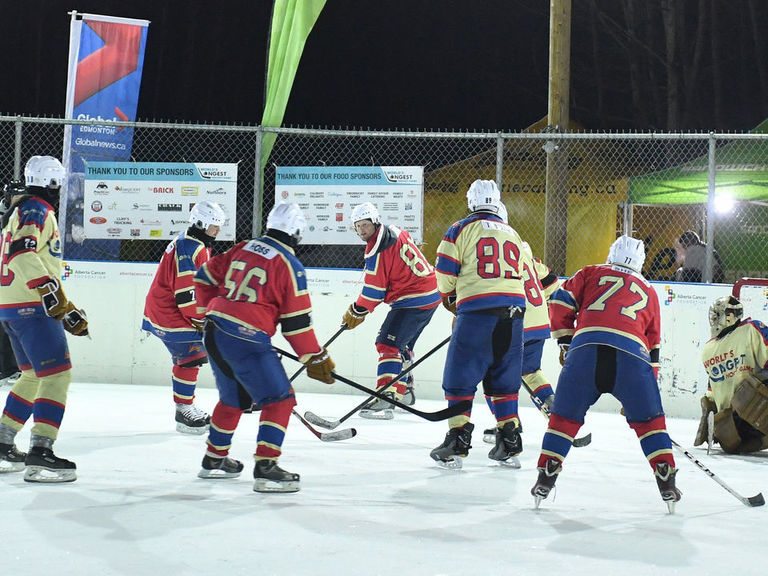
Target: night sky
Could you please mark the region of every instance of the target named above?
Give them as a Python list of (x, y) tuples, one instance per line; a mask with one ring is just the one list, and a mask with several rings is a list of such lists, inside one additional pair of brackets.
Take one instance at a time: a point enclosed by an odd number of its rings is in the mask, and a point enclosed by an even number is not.
[[(284, 120), (286, 126), (519, 131), (547, 114), (549, 6), (548, 0), (329, 0), (308, 41)], [(218, 0), (214, 2), (170, 0), (0, 0), (3, 13), (0, 41), (0, 114), (63, 116), (64, 107), (70, 10), (151, 20), (138, 114), (140, 120), (259, 124), (263, 107), (264, 75), (271, 0)], [(622, 3), (611, 0), (573, 0), (571, 116), (589, 130), (663, 130), (656, 113), (638, 114), (627, 92), (629, 59), (646, 58), (655, 65), (664, 60), (658, 37), (649, 37), (647, 46), (628, 38), (621, 25)], [(765, 119), (765, 99), (752, 88), (758, 74), (750, 70), (748, 35), (749, 19), (738, 14), (747, 1), (729, 2), (727, 38), (742, 38), (739, 50), (727, 44), (725, 54), (740, 61), (720, 63), (729, 75), (724, 108), (717, 127), (708, 111), (711, 77), (705, 50), (700, 73), (681, 89), (690, 96), (684, 103), (691, 111), (679, 127), (694, 130), (747, 130)], [(597, 95), (597, 67), (603, 75), (603, 96)], [(647, 0), (648, 11), (657, 10), (661, 1)], [(759, 3), (761, 21), (768, 22), (768, 11)], [(650, 86), (653, 94), (664, 94), (664, 85)], [(659, 28), (660, 23), (650, 19), (645, 29)], [(695, 23), (695, 14), (685, 13), (686, 20)], [(707, 15), (724, 26), (727, 21)]]

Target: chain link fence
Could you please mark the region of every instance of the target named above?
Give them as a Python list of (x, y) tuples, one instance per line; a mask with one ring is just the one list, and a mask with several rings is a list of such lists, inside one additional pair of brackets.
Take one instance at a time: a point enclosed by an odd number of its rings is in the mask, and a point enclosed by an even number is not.
[[(119, 123), (19, 117), (0, 117), (0, 179), (3, 183), (20, 174), (29, 155), (46, 154), (61, 157), (66, 123), (134, 127), (132, 162), (238, 163), (236, 238), (241, 241), (263, 231), (267, 213), (274, 203), (276, 168), (284, 166), (424, 166), (423, 251), (434, 262), (436, 248), (448, 227), (466, 214), (465, 191), (476, 178), (497, 180), (501, 188), (510, 223), (542, 258), (559, 274), (570, 274), (585, 265), (604, 261), (610, 242), (623, 232), (646, 240), (647, 257), (644, 272), (650, 280), (672, 280), (680, 264), (675, 242), (684, 231), (694, 231), (706, 246), (705, 280), (712, 278), (717, 264), (722, 268), (725, 281), (731, 283), (744, 276), (768, 277), (768, 134), (681, 134), (501, 133), (385, 132), (155, 123)], [(297, 254), (307, 267), (361, 268), (363, 245), (302, 244)], [(158, 261), (166, 240), (119, 240), (119, 257), (96, 254), (92, 259), (118, 259), (122, 261)], [(261, 166), (263, 136), (273, 132), (276, 138), (267, 163)], [(68, 201), (67, 226), (83, 214), (83, 202)], [(69, 229), (63, 232), (66, 258), (68, 243), (74, 242)], [(216, 253), (229, 247), (231, 242), (216, 242)]]

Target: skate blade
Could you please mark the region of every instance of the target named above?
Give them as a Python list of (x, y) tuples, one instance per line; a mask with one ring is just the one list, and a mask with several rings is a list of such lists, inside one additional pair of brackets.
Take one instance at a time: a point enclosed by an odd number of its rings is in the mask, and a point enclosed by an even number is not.
[(215, 469), (209, 470), (202, 468), (197, 475), (199, 478), (208, 479), (225, 479), (236, 478), (240, 476), (241, 472), (228, 472), (221, 469)]
[(6, 460), (2, 460), (0, 463), (0, 474), (4, 473), (8, 473), (19, 472), (25, 469), (25, 462), (10, 462)]
[(456, 457), (449, 460), (443, 460), (437, 459), (436, 462), (439, 467), (444, 469), (451, 470), (461, 470), (463, 463), (461, 457)]
[(25, 473), (24, 481), (28, 482), (45, 483), (49, 483), (72, 482), (76, 480), (76, 469), (50, 469), (40, 466), (28, 466)]
[(182, 423), (176, 422), (176, 431), (183, 434), (194, 435), (202, 435), (206, 433), (209, 429), (209, 425), (205, 425), (200, 427), (194, 427), (188, 426)]
[(300, 489), (300, 481), (288, 481), (280, 482), (259, 478), (254, 481), (253, 491), (261, 493), (289, 493), (298, 492)]
[(675, 511), (675, 509), (676, 501), (666, 501), (667, 506), (668, 510), (668, 514), (673, 515)]
[(386, 409), (378, 411), (366, 410), (361, 410), (359, 414), (363, 418), (377, 420), (390, 420), (394, 418), (394, 414), (392, 409)]
[(521, 464), (519, 460), (516, 456), (511, 456), (505, 460), (499, 460), (499, 461), (491, 459), (495, 462), (498, 462), (499, 465), (503, 467), (515, 469), (521, 469)]
[(541, 496), (535, 495), (534, 496), (534, 505), (535, 509), (539, 509), (541, 503), (545, 498)]

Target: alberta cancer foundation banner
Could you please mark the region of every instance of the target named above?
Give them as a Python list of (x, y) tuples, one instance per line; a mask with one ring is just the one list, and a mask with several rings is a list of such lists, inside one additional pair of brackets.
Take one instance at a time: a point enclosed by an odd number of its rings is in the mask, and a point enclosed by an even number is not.
[[(149, 21), (71, 12), (69, 59), (65, 117), (69, 119), (84, 120), (135, 121), (137, 109)], [(84, 172), (86, 164), (96, 161), (129, 161), (132, 153), (133, 128), (89, 124), (65, 126), (63, 162), (69, 176), (60, 212), (60, 225), (62, 232), (65, 257), (87, 259), (91, 257), (119, 259), (119, 242), (87, 239), (83, 225)]]

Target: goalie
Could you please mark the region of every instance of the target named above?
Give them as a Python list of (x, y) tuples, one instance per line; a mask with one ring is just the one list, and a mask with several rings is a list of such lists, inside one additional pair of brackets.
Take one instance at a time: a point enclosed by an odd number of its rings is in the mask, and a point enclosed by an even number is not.
[(761, 322), (749, 318), (742, 320), (743, 306), (733, 295), (717, 298), (708, 310), (712, 337), (704, 346), (702, 360), (708, 375), (708, 390), (701, 399), (702, 417), (694, 442), (697, 447), (705, 442), (717, 442), (726, 453), (750, 453), (768, 448), (768, 327)]

